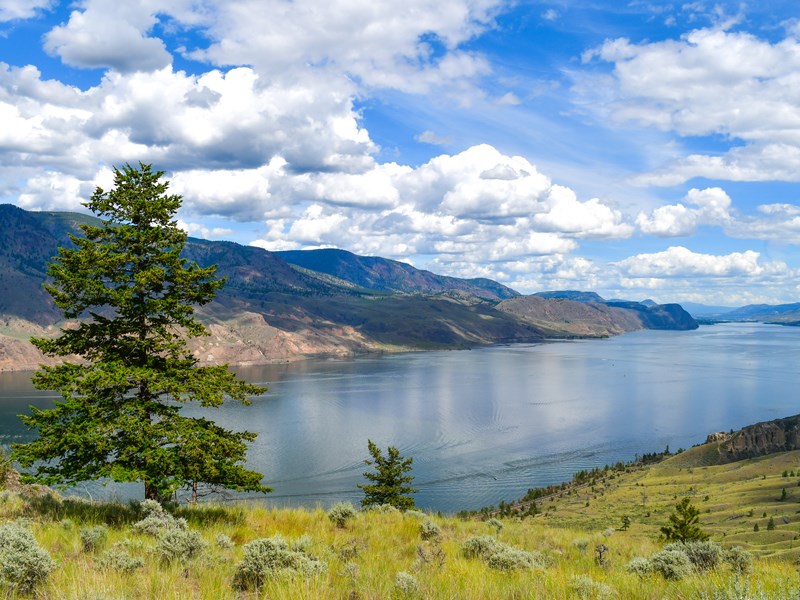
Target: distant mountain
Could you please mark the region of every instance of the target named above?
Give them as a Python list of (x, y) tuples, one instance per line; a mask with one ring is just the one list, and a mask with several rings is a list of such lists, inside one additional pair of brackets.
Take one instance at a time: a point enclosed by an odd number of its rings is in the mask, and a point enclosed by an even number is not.
[(480, 278), (472, 279), (462, 279), (438, 275), (398, 261), (377, 257), (360, 256), (344, 250), (334, 249), (319, 249), (315, 250), (284, 251), (274, 253), (287, 262), (301, 267), (334, 276), (369, 290), (407, 293), (438, 294), (457, 291), (472, 295), (487, 300), (501, 300), (519, 295), (516, 291), (492, 280)]
[(622, 308), (636, 312), (641, 320), (643, 328), (649, 329), (684, 330), (698, 329), (698, 323), (678, 304), (651, 305), (639, 302), (608, 302), (607, 306), (614, 308)]
[(534, 295), (542, 298), (555, 299), (566, 299), (584, 303), (591, 302), (603, 303), (606, 301), (595, 292), (591, 292), (572, 290), (559, 290), (555, 291), (548, 291), (535, 293)]
[(742, 321), (779, 322), (796, 321), (800, 319), (800, 303), (792, 303), (777, 305), (757, 304), (745, 306), (719, 314), (718, 317), (725, 320)]
[(547, 298), (537, 295), (518, 297), (501, 302), (497, 308), (541, 328), (554, 337), (570, 334), (585, 337), (603, 337), (641, 329), (664, 329), (687, 330), (696, 329), (699, 325), (678, 304), (648, 306), (634, 302), (624, 302), (614, 303), (577, 301), (565, 298)]
[[(218, 275), (226, 277), (226, 284), (212, 303), (198, 309), (198, 314), (209, 328), (210, 336), (191, 341), (197, 358), (204, 363), (255, 364), (315, 355), (349, 355), (365, 352), (468, 347), (499, 343), (534, 342), (549, 338), (610, 336), (643, 327), (687, 328), (689, 321), (676, 309), (665, 307), (611, 307), (602, 303), (519, 295), (516, 291), (488, 279), (461, 279), (437, 275), (386, 258), (358, 256), (341, 250), (276, 253), (228, 242), (213, 242), (189, 238), (183, 255), (203, 266), (216, 264)], [(80, 214), (28, 212), (10, 205), (0, 205), (0, 369), (34, 368), (44, 359), (26, 340), (32, 335), (50, 335), (62, 317), (41, 285), (46, 281), (47, 264), (60, 248), (71, 244), (68, 233), (77, 232), (81, 223), (100, 223), (97, 219)], [(600, 298), (591, 292), (574, 292), (584, 299)]]
[(689, 302), (680, 302), (681, 306), (695, 318), (714, 318), (726, 313), (732, 312), (736, 308), (732, 307), (707, 305), (699, 303)]

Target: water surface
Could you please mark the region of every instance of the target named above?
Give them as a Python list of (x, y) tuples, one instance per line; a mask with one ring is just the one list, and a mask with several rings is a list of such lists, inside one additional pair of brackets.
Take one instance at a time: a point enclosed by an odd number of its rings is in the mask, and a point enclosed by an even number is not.
[[(795, 395), (800, 383), (800, 329), (758, 324), (727, 324), (702, 327), (694, 332), (644, 331), (608, 339), (488, 348), (466, 351), (416, 353), (344, 360), (324, 360), (238, 369), (247, 380), (269, 386), (269, 391), (249, 406), (229, 403), (208, 415), (229, 428), (257, 431), (260, 435), (249, 451), (249, 466), (265, 474), (265, 482), (274, 489), (267, 502), (283, 505), (310, 505), (359, 500), (368, 438), (382, 447), (396, 445), (404, 455), (413, 457), (417, 502), (421, 507), (449, 512), (488, 505), (521, 496), (530, 487), (562, 481), (576, 471), (632, 458), (635, 454), (684, 447), (703, 441), (708, 433), (799, 413)], [(15, 416), (31, 404), (40, 407), (52, 405), (54, 394), (31, 389), (28, 374), (8, 373), (0, 375), (0, 430), (3, 444), (31, 439)], [(138, 494), (136, 486), (115, 489), (114, 495)], [(86, 489), (95, 497), (113, 493), (90, 485)]]

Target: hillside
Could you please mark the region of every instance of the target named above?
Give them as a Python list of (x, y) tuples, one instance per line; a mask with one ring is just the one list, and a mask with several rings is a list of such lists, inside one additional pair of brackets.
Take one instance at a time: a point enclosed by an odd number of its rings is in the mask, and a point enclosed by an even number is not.
[(498, 310), (511, 314), (519, 319), (541, 328), (551, 337), (567, 336), (584, 337), (605, 337), (643, 329), (674, 329), (685, 330), (698, 328), (696, 322), (678, 305), (662, 305), (648, 306), (638, 303), (605, 303), (573, 300), (559, 297), (549, 298), (536, 295), (518, 297), (503, 301), (497, 305)]
[[(538, 514), (487, 521), (388, 509), (357, 512), (340, 527), (322, 510), (274, 508), (259, 501), (238, 504), (171, 507), (173, 515), (187, 520), (187, 528), (169, 529), (172, 517), (163, 517), (146, 528), (136, 524), (145, 516), (137, 506), (55, 497), (10, 485), (0, 505), (0, 526), (28, 527), (37, 543), (59, 562), (51, 574), (36, 587), (41, 598), (157, 598), (161, 599), (276, 598), (316, 600), (377, 599), (485, 600), (523, 598), (737, 599), (784, 600), (797, 597), (798, 581), (794, 562), (800, 553), (795, 543), (797, 523), (795, 494), (800, 468), (800, 453), (793, 452), (717, 467), (687, 467), (680, 463), (680, 454), (659, 464), (620, 470), (600, 470), (582, 487), (564, 488), (561, 493), (538, 502)], [(669, 579), (651, 566), (666, 543), (658, 537), (677, 501), (686, 496), (701, 510), (699, 526), (711, 534), (712, 568), (684, 567)], [(237, 590), (237, 575), (250, 543), (267, 539), (273, 550), (254, 564), (264, 565), (265, 580), (260, 590)], [(791, 490), (789, 500), (779, 500), (783, 488)], [(767, 528), (770, 516), (776, 524), (772, 531)], [(628, 517), (630, 525), (623, 529), (623, 517)]]
[(333, 249), (320, 249), (301, 251), (284, 251), (275, 253), (287, 262), (314, 271), (331, 275), (367, 289), (383, 291), (417, 294), (439, 294), (456, 291), (487, 300), (497, 301), (520, 295), (519, 293), (503, 285), (488, 279), (461, 279), (437, 275), (429, 271), (417, 269), (410, 265), (398, 261), (377, 257), (359, 256), (343, 250)]
[[(546, 307), (547, 319), (537, 319), (513, 307), (527, 303), (518, 293), (492, 280), (445, 277), (380, 257), (363, 257), (339, 250), (275, 253), (230, 242), (213, 242), (189, 238), (184, 255), (202, 266), (215, 264), (227, 283), (214, 301), (199, 311), (200, 318), (210, 327), (211, 336), (192, 341), (192, 348), (202, 363), (258, 364), (321, 355), (351, 355), (359, 353), (471, 347), (499, 343), (534, 342), (550, 337), (607, 336), (645, 327), (669, 327), (671, 318), (677, 328), (686, 328), (682, 313), (668, 313), (659, 321), (642, 317), (640, 308), (591, 311), (581, 316), (579, 326), (571, 322), (573, 308), (558, 299), (539, 298), (537, 306)], [(59, 247), (71, 245), (68, 235), (82, 223), (99, 222), (87, 216), (68, 213), (27, 212), (11, 205), (0, 206), (0, 369), (34, 369), (43, 359), (25, 341), (32, 335), (53, 334), (61, 316), (42, 287), (49, 259), (57, 254)]]

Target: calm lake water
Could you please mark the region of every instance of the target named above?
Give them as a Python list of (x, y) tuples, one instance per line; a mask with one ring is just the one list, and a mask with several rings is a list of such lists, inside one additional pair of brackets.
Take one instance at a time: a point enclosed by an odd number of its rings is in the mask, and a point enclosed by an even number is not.
[[(687, 447), (705, 440), (707, 433), (800, 413), (800, 328), (752, 324), (720, 324), (689, 332), (643, 331), (610, 339), (487, 348), (469, 351), (417, 353), (346, 360), (317, 360), (291, 364), (239, 369), (245, 379), (269, 386), (269, 391), (248, 406), (231, 403), (207, 414), (228, 428), (256, 430), (260, 435), (249, 451), (249, 466), (265, 474), (265, 481), (275, 490), (266, 501), (280, 505), (327, 505), (344, 499), (358, 504), (368, 437), (382, 447), (396, 445), (404, 455), (413, 457), (418, 506), (446, 512), (477, 508), (522, 496), (528, 488), (562, 481), (582, 469), (634, 458), (634, 454)], [(31, 405), (47, 407), (56, 399), (53, 394), (32, 389), (27, 373), (0, 373), (0, 442), (4, 445), (31, 438), (15, 416)], [(135, 495), (140, 488), (100, 488), (96, 485), (85, 488), (94, 497)]]

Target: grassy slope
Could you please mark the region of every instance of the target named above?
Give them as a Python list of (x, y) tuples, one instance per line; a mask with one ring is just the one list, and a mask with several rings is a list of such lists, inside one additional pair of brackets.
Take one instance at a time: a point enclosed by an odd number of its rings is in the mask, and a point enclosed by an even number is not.
[[(58, 507), (27, 502), (7, 492), (0, 496), (0, 523), (23, 516), (31, 519), (36, 537), (61, 564), (40, 591), (45, 598), (359, 598), (363, 600), (393, 597), (395, 575), (403, 570), (414, 574), (425, 598), (578, 598), (576, 578), (587, 577), (610, 588), (618, 598), (768, 597), (783, 598), (799, 584), (793, 562), (799, 553), (797, 511), (800, 506), (800, 477), (782, 477), (783, 470), (800, 470), (800, 452), (793, 452), (716, 467), (702, 467), (702, 451), (693, 450), (657, 465), (612, 476), (589, 486), (540, 505), (545, 514), (523, 520), (506, 518), (498, 539), (515, 547), (543, 552), (549, 565), (541, 570), (506, 573), (495, 571), (476, 559), (463, 558), (459, 547), (468, 537), (494, 532), (485, 522), (432, 516), (442, 530), (440, 546), (445, 556), (443, 566), (419, 560), (419, 547), (430, 556), (433, 546), (419, 537), (420, 515), (361, 513), (343, 529), (337, 529), (322, 510), (276, 509), (244, 505), (223, 509), (208, 506), (181, 510), (209, 544), (205, 555), (184, 565), (161, 565), (153, 552), (154, 540), (129, 529), (134, 519), (128, 507), (66, 503)], [(650, 556), (663, 546), (657, 534), (677, 500), (688, 494), (702, 511), (701, 524), (719, 544), (745, 546), (759, 556), (752, 574), (736, 582), (728, 567), (673, 583), (654, 575), (642, 580), (624, 569), (634, 556)], [(235, 592), (231, 586), (236, 563), (241, 559), (243, 543), (279, 533), (291, 540), (305, 534), (312, 536), (311, 552), (328, 564), (325, 574), (311, 577), (276, 578), (260, 594)], [(145, 559), (145, 568), (129, 576), (99, 568), (96, 553), (82, 551), (78, 528), (104, 522), (113, 526), (106, 548), (125, 540), (130, 552)], [(713, 596), (716, 591), (738, 587), (763, 590), (764, 596), (733, 595)], [(601, 542), (609, 547), (610, 564), (602, 568), (594, 562), (594, 547)], [(219, 533), (229, 534), (237, 546), (221, 550), (213, 543)], [(633, 520), (629, 531), (610, 531), (619, 525), (624, 514)], [(776, 531), (767, 531), (764, 511), (776, 521)], [(74, 523), (70, 529), (61, 524), (66, 517)], [(779, 500), (785, 486), (790, 499)], [(757, 521), (761, 531), (752, 532)], [(582, 597), (605, 597), (593, 593)]]

